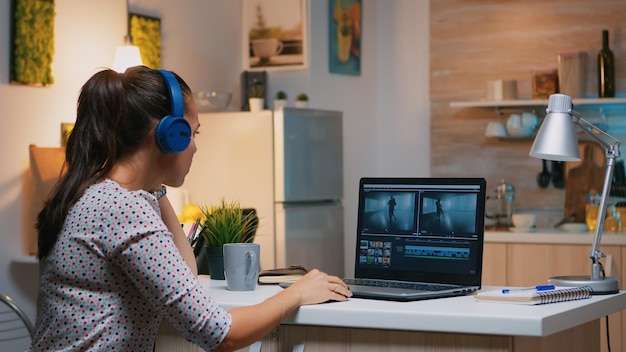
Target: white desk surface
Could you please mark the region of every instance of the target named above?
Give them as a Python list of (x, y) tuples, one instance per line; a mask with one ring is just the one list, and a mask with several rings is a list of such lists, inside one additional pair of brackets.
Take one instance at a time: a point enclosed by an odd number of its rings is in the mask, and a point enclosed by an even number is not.
[[(352, 298), (345, 302), (335, 302), (301, 307), (283, 320), (282, 324), (399, 330), (519, 336), (547, 336), (622, 310), (626, 309), (626, 290), (613, 295), (594, 296), (588, 299), (533, 306), (502, 303), (478, 302), (471, 296), (424, 300), (412, 302), (397, 302)], [(278, 286), (270, 285), (259, 285), (254, 291), (236, 292), (227, 290), (224, 280), (210, 280), (208, 276), (200, 276), (200, 283), (219, 304), (226, 309), (258, 303), (282, 289)], [(496, 287), (484, 287), (483, 290), (499, 289)]]

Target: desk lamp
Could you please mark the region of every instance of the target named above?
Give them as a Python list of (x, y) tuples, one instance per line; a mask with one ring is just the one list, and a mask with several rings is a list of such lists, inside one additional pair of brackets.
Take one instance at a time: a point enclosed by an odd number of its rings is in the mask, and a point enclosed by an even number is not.
[(591, 276), (559, 276), (550, 278), (550, 284), (566, 286), (591, 286), (594, 294), (610, 294), (619, 292), (619, 283), (617, 278), (606, 276), (600, 259), (606, 256), (599, 249), (601, 239), (603, 232), (607, 206), (616, 160), (620, 155), (620, 141), (583, 119), (579, 113), (573, 110), (572, 97), (561, 94), (553, 94), (549, 98), (546, 116), (536, 136), (529, 155), (536, 158), (560, 161), (579, 161), (580, 157), (576, 129), (576, 125), (606, 150), (606, 163), (605, 179), (599, 206), (597, 222), (593, 244), (589, 256), (591, 263)]

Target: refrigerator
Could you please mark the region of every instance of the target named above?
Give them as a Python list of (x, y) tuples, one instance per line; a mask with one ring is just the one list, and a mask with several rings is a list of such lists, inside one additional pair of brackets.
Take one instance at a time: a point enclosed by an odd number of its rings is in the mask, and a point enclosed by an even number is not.
[(261, 245), (261, 269), (281, 268), (297, 264), (309, 269), (316, 268), (334, 275), (343, 276), (344, 249), (343, 240), (344, 223), (343, 204), (343, 145), (342, 112), (317, 109), (285, 108), (278, 111), (206, 113), (199, 113), (200, 132), (196, 137), (197, 152), (183, 186), (189, 194), (190, 201), (202, 206), (216, 204), (223, 198), (229, 201), (239, 201), (243, 207), (256, 209), (259, 217), (259, 228), (254, 240)]

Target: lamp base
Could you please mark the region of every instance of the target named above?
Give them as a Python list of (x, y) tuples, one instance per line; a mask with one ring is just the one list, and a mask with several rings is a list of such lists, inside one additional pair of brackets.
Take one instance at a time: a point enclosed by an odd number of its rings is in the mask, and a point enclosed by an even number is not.
[(552, 277), (547, 281), (556, 286), (573, 286), (578, 287), (587, 286), (591, 286), (593, 295), (612, 294), (619, 292), (619, 280), (615, 277), (605, 277), (605, 278), (596, 280), (591, 278), (591, 276), (555, 276), (557, 277)]

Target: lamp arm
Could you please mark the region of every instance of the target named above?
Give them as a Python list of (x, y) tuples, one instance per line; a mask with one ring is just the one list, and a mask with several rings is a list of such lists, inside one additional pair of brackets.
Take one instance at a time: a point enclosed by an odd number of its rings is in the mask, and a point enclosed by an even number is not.
[(615, 159), (619, 158), (621, 154), (619, 149), (620, 141), (614, 137), (610, 135), (601, 129), (592, 124), (581, 117), (580, 113), (573, 110), (569, 112), (572, 117), (572, 121), (597, 142), (605, 149), (607, 158), (611, 158), (611, 157)]
[(604, 222), (606, 217), (606, 213), (616, 160), (620, 155), (619, 147), (621, 143), (617, 139), (583, 119), (578, 112), (570, 111), (573, 118), (573, 122), (600, 144), (605, 149), (606, 155), (606, 167), (604, 184), (600, 201), (594, 239), (589, 255), (592, 262), (592, 267), (591, 276), (592, 280), (600, 280), (604, 278), (604, 271), (599, 260), (606, 256), (599, 249), (604, 228)]
[(603, 189), (598, 211), (597, 224), (596, 224), (594, 240), (590, 251), (589, 256), (592, 261), (592, 279), (601, 279), (602, 266), (599, 260), (606, 256), (599, 249), (602, 236), (604, 229), (604, 223), (606, 216), (607, 205), (612, 182), (613, 172), (615, 165), (615, 159), (608, 156)]

